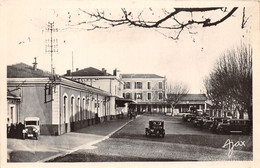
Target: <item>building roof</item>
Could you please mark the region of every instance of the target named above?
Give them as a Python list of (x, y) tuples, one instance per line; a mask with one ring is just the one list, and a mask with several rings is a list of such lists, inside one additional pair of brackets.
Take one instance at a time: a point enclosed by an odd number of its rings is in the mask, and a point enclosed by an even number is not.
[(164, 78), (164, 77), (154, 74), (121, 74), (122, 78)]
[[(181, 98), (181, 101), (206, 101), (207, 99), (207, 98), (205, 94), (187, 94)], [(167, 96), (170, 95), (172, 94), (167, 94)]]
[(92, 67), (87, 67), (89, 68), (86, 68), (73, 72), (69, 75), (70, 74), (66, 74), (63, 76), (112, 76), (111, 74), (107, 73)]
[(52, 73), (45, 71), (39, 69), (35, 70), (34, 71), (33, 67), (23, 63), (20, 63), (16, 64), (7, 66), (7, 78), (32, 78), (49, 77), (51, 74)]

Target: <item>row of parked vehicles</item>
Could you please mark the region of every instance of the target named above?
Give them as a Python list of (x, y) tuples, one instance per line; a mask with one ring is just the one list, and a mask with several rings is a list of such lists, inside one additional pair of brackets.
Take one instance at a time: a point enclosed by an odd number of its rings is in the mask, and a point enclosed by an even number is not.
[(211, 117), (206, 114), (198, 112), (194, 113), (186, 114), (183, 115), (183, 121), (189, 122), (193, 124), (194, 127), (199, 127), (202, 129), (208, 129), (215, 133), (221, 134), (222, 133), (230, 134), (231, 133), (235, 133), (250, 134), (252, 130), (252, 123), (250, 120), (244, 119), (234, 119), (230, 116), (224, 117)]

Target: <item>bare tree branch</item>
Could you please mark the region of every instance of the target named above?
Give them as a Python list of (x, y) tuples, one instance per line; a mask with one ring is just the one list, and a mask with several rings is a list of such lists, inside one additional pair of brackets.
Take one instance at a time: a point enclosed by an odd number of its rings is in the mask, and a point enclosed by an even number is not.
[(250, 17), (246, 17), (245, 12), (245, 7), (243, 7), (243, 11), (242, 22), (241, 27), (242, 29), (246, 27), (245, 26), (249, 18)]
[(178, 84), (172, 85), (170, 84), (167, 88), (167, 94), (168, 92), (166, 99), (167, 103), (169, 103), (170, 104), (172, 109), (174, 109), (176, 106), (184, 96), (188, 94), (189, 90), (187, 86), (181, 83), (176, 83)]
[[(177, 40), (184, 29), (185, 28), (189, 29), (189, 27), (195, 24), (200, 26), (205, 27), (215, 26), (223, 22), (233, 15), (238, 8), (236, 7), (232, 8), (228, 13), (227, 7), (206, 7), (204, 8), (173, 8), (173, 11), (170, 12), (165, 9), (162, 10), (164, 17), (160, 15), (159, 19), (151, 20), (151, 16), (146, 21), (143, 16), (145, 9), (140, 12), (134, 16), (132, 11), (128, 12), (125, 8), (121, 8), (122, 15), (116, 18), (106, 16), (104, 11), (97, 10), (96, 12), (91, 13), (79, 8), (80, 11), (88, 15), (92, 20), (87, 22), (82, 22), (75, 24), (78, 25), (87, 24), (85, 25), (91, 24), (95, 28), (111, 27), (115, 27), (124, 25), (145, 28), (150, 28), (173, 31), (174, 36), (167, 36), (172, 39)], [(214, 11), (219, 11), (222, 13), (227, 13), (226, 15), (222, 15), (217, 19), (213, 20), (212, 18), (207, 18), (201, 17), (204, 19), (197, 19), (199, 18), (194, 19), (194, 15), (200, 13), (204, 14), (208, 12), (212, 12)], [(190, 19), (187, 19), (183, 21), (179, 21), (176, 17), (187, 12), (191, 13)], [(154, 12), (150, 7), (148, 12), (151, 12), (154, 16)], [(245, 18), (243, 23), (246, 23), (247, 19)], [(172, 24), (168, 21), (173, 21)]]

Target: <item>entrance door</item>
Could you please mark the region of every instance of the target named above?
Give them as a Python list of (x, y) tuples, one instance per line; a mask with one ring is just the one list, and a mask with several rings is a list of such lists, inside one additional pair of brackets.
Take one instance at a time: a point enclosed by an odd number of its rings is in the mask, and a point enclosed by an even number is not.
[(148, 112), (151, 112), (151, 105), (148, 105)]
[(16, 124), (14, 123), (17, 123), (17, 115), (15, 105), (10, 105), (9, 108), (9, 113), (10, 121), (9, 119), (10, 123)]
[(141, 112), (140, 111), (140, 105), (137, 105), (137, 113)]

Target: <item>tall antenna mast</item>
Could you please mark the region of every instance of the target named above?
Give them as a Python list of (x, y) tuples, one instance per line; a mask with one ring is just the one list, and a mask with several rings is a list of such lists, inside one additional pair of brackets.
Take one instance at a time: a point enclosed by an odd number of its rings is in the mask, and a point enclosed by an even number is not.
[(72, 52), (72, 73), (74, 70), (74, 63), (73, 54), (73, 50)]
[(58, 32), (58, 29), (56, 28), (54, 28), (54, 22), (48, 22), (46, 30), (50, 32), (50, 39), (48, 39), (44, 42), (46, 42), (45, 48), (45, 52), (47, 53), (50, 53), (51, 57), (51, 74), (53, 77), (54, 73), (53, 60), (53, 53), (58, 52), (58, 39), (53, 39), (53, 32)]

